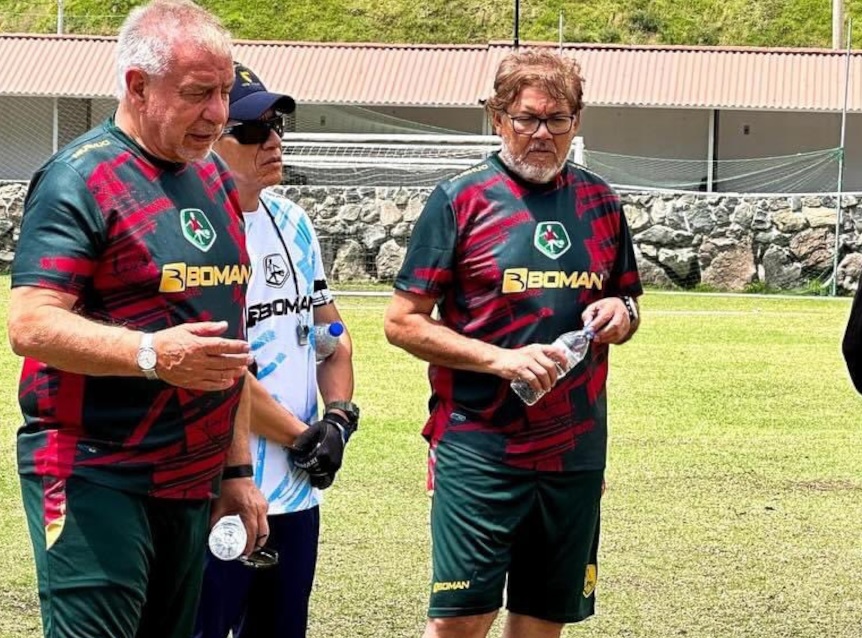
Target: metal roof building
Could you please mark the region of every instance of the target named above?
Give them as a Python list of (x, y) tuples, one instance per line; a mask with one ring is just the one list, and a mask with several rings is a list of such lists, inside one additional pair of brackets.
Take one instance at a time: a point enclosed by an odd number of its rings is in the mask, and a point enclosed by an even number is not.
[[(862, 82), (862, 53), (820, 49), (584, 44), (563, 44), (563, 53), (577, 58), (584, 74), (586, 108), (580, 132), (588, 150), (641, 158), (671, 158), (700, 163), (690, 169), (693, 181), (713, 186), (719, 161), (800, 154), (839, 147), (845, 72), (849, 63), (849, 78), (845, 185), (862, 191)], [(271, 90), (289, 93), (297, 100), (296, 130), (317, 133), (431, 131), (465, 133), (490, 133), (480, 102), (491, 93), (494, 72), (502, 58), (512, 50), (511, 43), (494, 42), (481, 45), (427, 45), (235, 41), (233, 55), (256, 71)], [(13, 123), (0, 129), (0, 179), (21, 179), (27, 177), (49, 154), (109, 114), (114, 109), (114, 37), (0, 33), (0, 120)], [(521, 47), (557, 47), (556, 44), (526, 42)]]
[[(761, 109), (799, 111), (838, 111), (842, 110), (845, 52), (821, 49), (565, 44), (562, 50), (579, 61), (587, 81), (586, 94), (590, 105), (677, 108)], [(490, 92), (493, 74), (500, 60), (512, 49), (510, 44), (466, 45), (411, 45), (236, 41), (235, 56), (255, 70), (273, 90), (290, 92), (300, 103), (418, 106), (474, 106)], [(63, 97), (112, 97), (114, 37), (61, 35), (1, 34), (0, 39), (0, 95)], [(849, 111), (862, 111), (862, 82), (850, 87)], [(851, 53), (851, 77), (862, 75), (862, 52)], [(522, 46), (552, 46), (547, 44), (526, 43)]]

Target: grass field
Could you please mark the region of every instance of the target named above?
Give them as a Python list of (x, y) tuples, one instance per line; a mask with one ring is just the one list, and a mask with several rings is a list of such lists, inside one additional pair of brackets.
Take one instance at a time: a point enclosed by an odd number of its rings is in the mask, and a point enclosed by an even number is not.
[[(630, 344), (612, 351), (610, 388), (611, 442), (607, 493), (604, 500), (597, 616), (563, 635), (639, 638), (857, 638), (862, 635), (862, 422), (862, 404), (849, 383), (840, 354), (840, 340), (849, 307), (848, 300), (655, 294), (644, 296), (642, 330)], [(381, 329), (385, 299), (345, 297), (339, 303), (356, 340), (357, 401), (363, 407), (362, 427), (347, 451), (346, 466), (324, 504), (322, 544), (310, 634), (314, 638), (417, 637), (421, 631), (428, 587), (428, 500), (424, 493), (424, 444), (418, 433), (424, 417), (427, 388), (423, 364), (386, 345)], [(4, 345), (0, 350), (0, 372), (5, 382), (0, 408), (4, 426), (0, 447), (0, 638), (34, 638), (40, 634), (32, 564), (14, 469), (14, 434), (19, 422), (14, 388), (19, 364)], [(5, 292), (0, 307), (5, 317)]]

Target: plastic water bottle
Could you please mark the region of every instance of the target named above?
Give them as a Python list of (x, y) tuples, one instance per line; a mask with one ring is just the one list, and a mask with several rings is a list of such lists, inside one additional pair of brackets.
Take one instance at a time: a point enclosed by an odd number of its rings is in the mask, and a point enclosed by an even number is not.
[(316, 359), (317, 363), (321, 362), (333, 353), (337, 347), (340, 337), (344, 332), (344, 325), (340, 322), (336, 321), (331, 323), (319, 323), (314, 325), (314, 332)]
[(210, 550), (215, 557), (221, 560), (228, 561), (238, 559), (242, 554), (247, 542), (247, 531), (239, 515), (229, 515), (221, 518), (213, 527), (209, 534), (208, 543)]
[[(565, 353), (566, 363), (565, 367), (557, 363), (557, 382), (584, 359), (595, 334), (589, 326), (585, 326), (582, 330), (568, 332), (559, 336), (551, 345)], [(528, 405), (534, 405), (546, 392), (534, 390), (526, 381), (519, 379), (515, 379), (510, 384), (513, 391)]]

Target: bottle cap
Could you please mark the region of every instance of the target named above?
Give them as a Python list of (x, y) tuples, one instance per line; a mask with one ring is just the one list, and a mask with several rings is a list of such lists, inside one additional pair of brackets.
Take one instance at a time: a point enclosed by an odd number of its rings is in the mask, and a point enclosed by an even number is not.
[(342, 323), (337, 321), (330, 323), (328, 331), (330, 335), (334, 337), (338, 337), (342, 335), (344, 331), (344, 327)]

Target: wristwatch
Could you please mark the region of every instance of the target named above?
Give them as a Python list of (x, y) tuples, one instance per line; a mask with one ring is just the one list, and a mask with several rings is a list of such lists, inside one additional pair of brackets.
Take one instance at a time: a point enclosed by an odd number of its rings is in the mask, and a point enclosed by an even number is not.
[(153, 333), (143, 333), (136, 356), (136, 362), (139, 368), (148, 380), (158, 380), (158, 376), (156, 372), (157, 358), (157, 354), (153, 346), (154, 337)]
[(631, 324), (638, 320), (638, 308), (637, 303), (632, 297), (628, 296), (622, 296), (620, 297), (624, 304), (628, 313)]
[(325, 411), (327, 412), (335, 409), (343, 411), (347, 416), (350, 422), (355, 425), (358, 421), (360, 416), (360, 409), (356, 404), (351, 401), (333, 401), (325, 404)]

